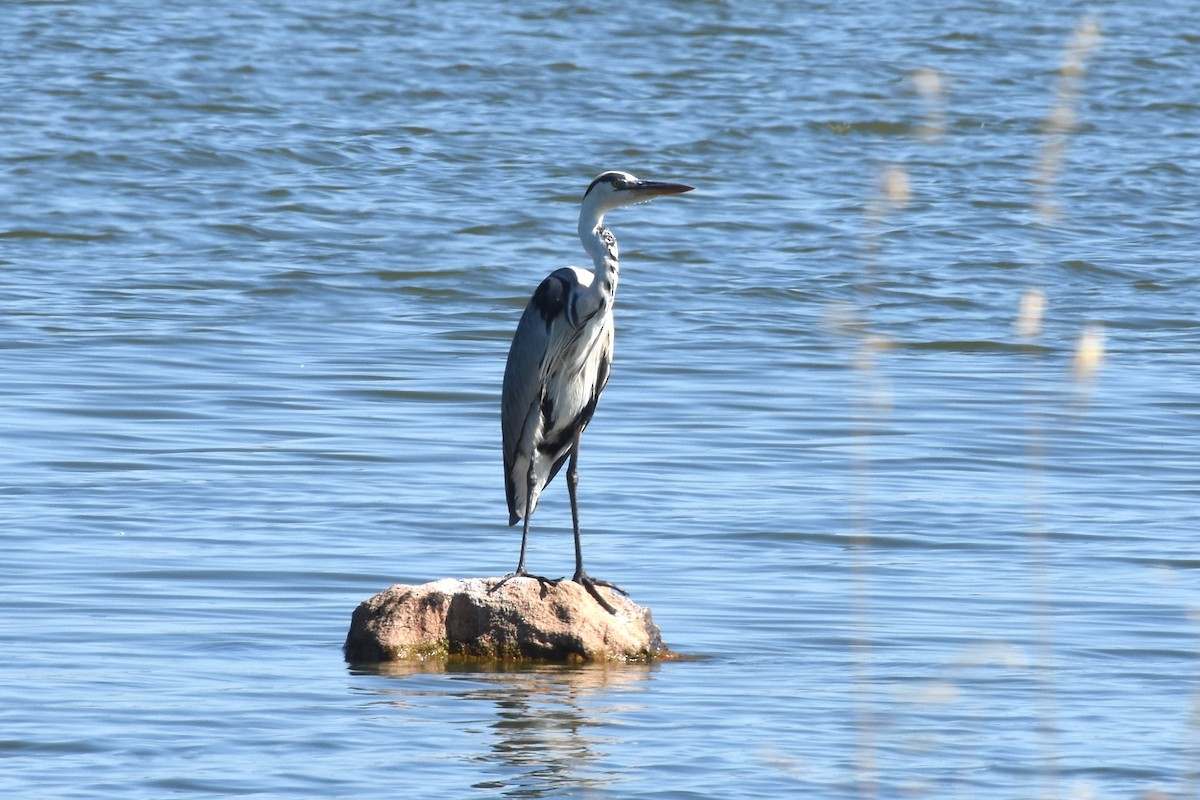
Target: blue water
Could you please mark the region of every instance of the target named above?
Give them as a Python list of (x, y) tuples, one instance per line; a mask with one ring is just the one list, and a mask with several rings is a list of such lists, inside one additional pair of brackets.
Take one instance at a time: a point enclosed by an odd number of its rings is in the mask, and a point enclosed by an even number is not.
[[(0, 561), (0, 791), (18, 798), (307, 797), (1100, 797), (1198, 797), (1200, 290), (1196, 261), (1200, 32), (1191, 3), (956, 3), (925, 11), (887, 4), (688, 2), (645, 4), (164, 3), (6, 3), (0, 28), (0, 382), (3, 551)], [(581, 499), (588, 568), (650, 606), (671, 648), (702, 658), (653, 666), (480, 671), (344, 664), (340, 648), (355, 604), (393, 583), (503, 574), (515, 566), (519, 534), (506, 526), (497, 399), (508, 341), (530, 292), (549, 270), (585, 259), (574, 234), (580, 194), (594, 175), (610, 167), (697, 186), (695, 192), (611, 215), (623, 257), (614, 376), (583, 441)], [(566, 490), (556, 482), (535, 517), (529, 568), (557, 576), (573, 566)], [(1059, 76), (1068, 42), (1090, 12), (1101, 34), (1084, 42), (1078, 83)], [(1038, 333), (1017, 333), (1019, 299), (1032, 288), (1047, 299)], [(1083, 331), (1103, 332), (1097, 369), (1072, 370)], [(907, 175), (909, 193), (878, 188), (888, 164)], [(1056, 108), (1074, 111), (1075, 125), (1056, 130), (1044, 123)]]

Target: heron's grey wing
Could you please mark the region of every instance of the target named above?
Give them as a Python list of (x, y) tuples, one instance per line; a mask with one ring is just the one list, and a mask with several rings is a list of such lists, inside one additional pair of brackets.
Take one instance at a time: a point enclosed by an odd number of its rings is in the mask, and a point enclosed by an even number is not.
[(563, 268), (551, 274), (538, 286), (523, 313), (509, 349), (502, 390), (501, 416), (506, 492), (512, 525), (525, 509), (516, 507), (517, 492), (516, 481), (523, 478), (518, 472), (518, 457), (523, 439), (530, 434), (527, 429), (541, 401), (548, 361), (559, 348), (563, 327), (569, 327), (567, 317), (572, 291), (578, 284), (578, 278), (571, 268)]

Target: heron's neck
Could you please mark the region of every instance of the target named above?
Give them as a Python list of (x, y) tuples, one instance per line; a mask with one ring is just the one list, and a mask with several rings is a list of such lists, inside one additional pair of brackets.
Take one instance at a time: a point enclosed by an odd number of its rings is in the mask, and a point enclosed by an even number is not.
[(593, 220), (580, 218), (579, 235), (584, 248), (593, 260), (595, 278), (592, 283), (592, 290), (600, 294), (602, 302), (609, 304), (614, 300), (619, 279), (618, 245), (615, 235), (603, 225), (603, 217)]

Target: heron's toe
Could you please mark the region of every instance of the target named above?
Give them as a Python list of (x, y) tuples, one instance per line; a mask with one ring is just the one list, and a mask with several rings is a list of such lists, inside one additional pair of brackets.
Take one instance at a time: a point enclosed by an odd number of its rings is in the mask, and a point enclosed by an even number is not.
[(573, 580), (583, 586), (586, 590), (600, 605), (603, 608), (611, 614), (615, 615), (617, 611), (600, 593), (597, 587), (602, 586), (612, 589), (626, 595), (627, 593), (614, 585), (605, 581), (596, 580), (591, 578), (586, 575), (576, 575)]

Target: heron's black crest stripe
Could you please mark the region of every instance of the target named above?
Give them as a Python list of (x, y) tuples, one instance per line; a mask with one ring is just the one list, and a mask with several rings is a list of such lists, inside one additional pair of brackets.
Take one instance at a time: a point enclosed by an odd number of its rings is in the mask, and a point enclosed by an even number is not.
[(608, 171), (595, 178), (589, 185), (583, 196), (585, 197), (590, 193), (593, 188), (602, 183), (614, 184), (617, 189), (625, 188), (626, 176), (614, 171)]

